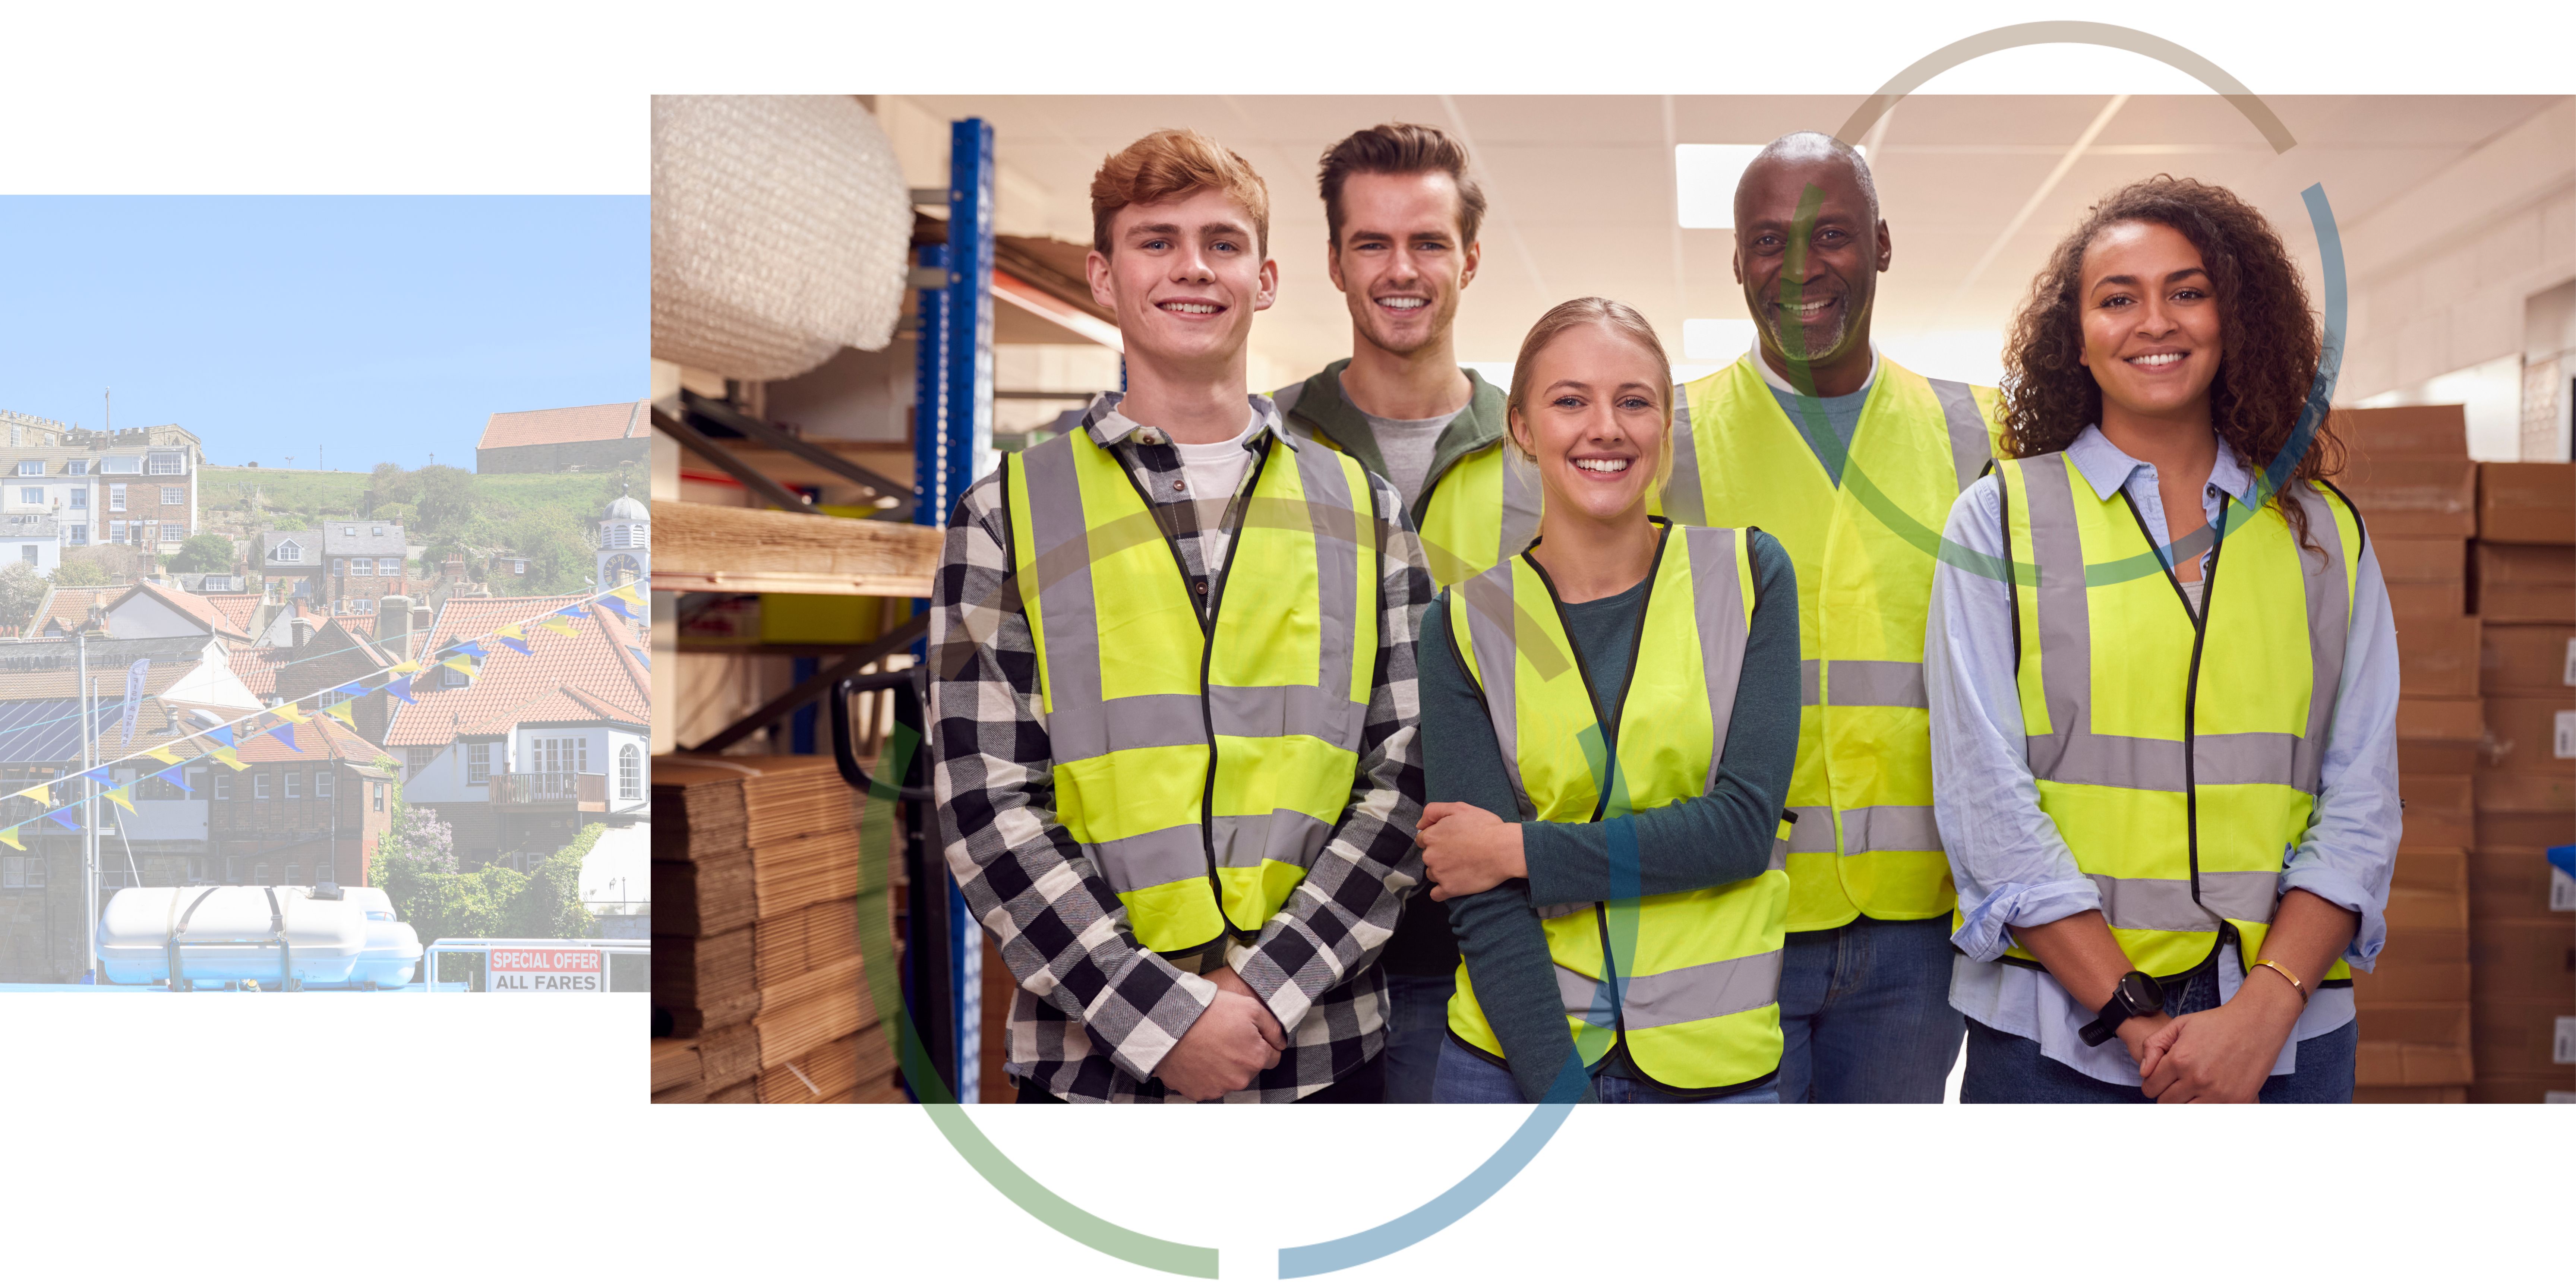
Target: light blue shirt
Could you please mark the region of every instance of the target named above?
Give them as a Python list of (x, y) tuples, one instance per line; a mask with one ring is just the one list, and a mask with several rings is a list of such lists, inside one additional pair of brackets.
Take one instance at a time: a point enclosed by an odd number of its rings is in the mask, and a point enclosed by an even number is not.
[[(1955, 878), (1963, 917), (1951, 993), (1952, 1006), (1982, 1024), (2038, 1042), (2044, 1054), (2101, 1081), (2137, 1086), (2142, 1081), (2122, 1042), (2086, 1047), (2078, 1031), (2094, 1017), (2046, 972), (2000, 962), (2013, 925), (2040, 925), (2103, 906), (2098, 889), (2081, 871), (2040, 801), (2029, 765), (2014, 665), (2011, 589), (2002, 582), (1944, 559), (1934, 574), (1925, 656), (1936, 816)], [(2366, 542), (2359, 563), (2341, 682), (2328, 728), (2316, 817), (2281, 872), (2279, 890), (2301, 889), (2360, 915), (2359, 928), (2343, 959), (2368, 970), (2385, 942), (2384, 914), (2401, 830), (2394, 738), (2399, 682), (2393, 616), (2373, 547)], [(2172, 544), (2155, 468), (2122, 452), (2095, 427), (2088, 427), (2065, 454), (2103, 500), (2124, 487), (2160, 547)], [(1947, 540), (1997, 560), (2004, 554), (1999, 478), (1989, 474), (1958, 498), (1946, 523)], [(2294, 1072), (2297, 1042), (2336, 1030), (2356, 1017), (2350, 988), (2316, 990), (2279, 1055), (2274, 1074)], [(2221, 493), (2250, 505), (2256, 479), (2222, 440), (2203, 500), (2205, 523), (2219, 522)], [(2243, 979), (2236, 953), (2219, 953), (2219, 996), (2230, 999)]]

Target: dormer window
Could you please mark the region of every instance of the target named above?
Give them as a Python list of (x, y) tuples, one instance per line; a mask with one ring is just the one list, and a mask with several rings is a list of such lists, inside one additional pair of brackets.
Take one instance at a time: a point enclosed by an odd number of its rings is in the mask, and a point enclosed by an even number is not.
[(185, 459), (178, 454), (153, 453), (148, 458), (148, 473), (156, 475), (177, 475), (185, 472)]
[(300, 545), (292, 540), (278, 544), (270, 553), (270, 561), (280, 563), (301, 563), (302, 554)]
[(41, 461), (20, 461), (17, 465), (17, 474), (21, 476), (43, 476), (45, 472), (45, 463)]
[(356, 528), (353, 526), (344, 526), (344, 536), (354, 537), (356, 534)]
[(88, 475), (90, 462), (84, 459), (73, 459), (66, 462), (66, 473), (70, 475)]
[(371, 535), (377, 537), (382, 537), (384, 534), (384, 528), (380, 525), (371, 527)]

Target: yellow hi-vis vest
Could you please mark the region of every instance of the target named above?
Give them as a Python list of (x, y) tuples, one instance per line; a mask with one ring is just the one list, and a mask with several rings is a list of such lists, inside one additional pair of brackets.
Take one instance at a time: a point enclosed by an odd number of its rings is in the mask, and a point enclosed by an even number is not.
[(1054, 813), (1119, 896), (1138, 942), (1157, 953), (1199, 949), (1230, 931), (1247, 940), (1280, 908), (1328, 839), (1350, 799), (1379, 638), (1379, 527), (1364, 470), (1346, 455), (1266, 435), (1248, 494), (1229, 508), (1230, 547), (1202, 621), (1177, 555), (1132, 474), (1084, 428), (1006, 457), (1002, 477), (1011, 528), (1013, 572), (1036, 643), (1039, 683), (1053, 753)]
[[(2303, 551), (2276, 506), (2253, 512), (2225, 498), (2197, 620), (2124, 489), (2105, 499), (2062, 452), (2000, 462), (2008, 560), (2024, 560), (2013, 585), (2018, 677), (2028, 761), (2041, 801), (2079, 866), (2099, 888), (2111, 930), (2136, 968), (2165, 979), (2191, 973), (2231, 940), (2248, 966), (2258, 957), (2277, 898), (2278, 876), (2313, 819), (2328, 728), (2341, 675), (2364, 531), (2351, 504), (2325, 485), (2294, 483), (2282, 498), (2305, 508), (2318, 553)], [(2349, 986), (2350, 968), (2338, 959), (2326, 979)], [(2006, 956), (2035, 967), (2032, 956), (2016, 946)]]
[(1536, 467), (1519, 459), (1508, 437), (1497, 444), (1459, 457), (1436, 482), (1417, 526), (1434, 586), (1444, 589), (1513, 558), (1536, 538), (1542, 505)]
[(1785, 806), (1798, 817), (1789, 845), (1791, 931), (1833, 929), (1861, 915), (1890, 920), (1924, 919), (1953, 911), (1956, 893), (1934, 819), (1927, 703), (1922, 667), (1931, 582), (1949, 508), (1995, 453), (1994, 389), (1925, 379), (1883, 358), (1854, 431), (1840, 484), (1827, 474), (1749, 358), (1675, 390), (1673, 431), (1675, 463), (1658, 511), (1679, 523), (1754, 526), (1775, 536), (1791, 557), (1798, 583), (1801, 664), (1800, 743)]
[[(1526, 820), (1590, 822), (1642, 812), (1705, 793), (1715, 781), (1747, 641), (1754, 593), (1745, 531), (1664, 525), (1626, 688), (1611, 712), (1598, 710), (1551, 585), (1526, 553), (1451, 590), (1447, 618), (1461, 664), (1481, 693)], [(1767, 871), (1751, 879), (1699, 890), (1540, 911), (1568, 1023), (1586, 1065), (1596, 1066), (1622, 1043), (1635, 1070), (1670, 1089), (1703, 1090), (1754, 1082), (1777, 1070), (1783, 1048), (1777, 1001), (1788, 895), (1783, 824)], [(1496, 1059), (1504, 1055), (1462, 963), (1447, 1014), (1451, 1033)]]

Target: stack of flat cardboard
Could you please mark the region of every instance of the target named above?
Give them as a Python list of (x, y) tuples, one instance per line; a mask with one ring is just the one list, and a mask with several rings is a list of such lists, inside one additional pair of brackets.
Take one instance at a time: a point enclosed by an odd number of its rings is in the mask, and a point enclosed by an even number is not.
[(2473, 557), (2475, 605), (2482, 619), (2481, 681), (2484, 731), (2475, 778), (2478, 844), (2470, 866), (2477, 1080), (2471, 1096), (2481, 1102), (2537, 1102), (2551, 1092), (2576, 1093), (2576, 1066), (2560, 1062), (2555, 1036), (2562, 1018), (2576, 1013), (2576, 912), (2553, 910), (2544, 848), (2576, 842), (2576, 467), (2565, 463), (2489, 463), (2480, 465), (2479, 532)]
[[(655, 1009), (669, 1018), (672, 1039), (695, 1049), (695, 1063), (674, 1051), (667, 1089), (658, 1047), (654, 1100), (794, 1102), (882, 1100), (892, 1095), (892, 1054), (865, 985), (856, 920), (860, 908), (884, 916), (883, 864), (861, 864), (856, 799), (828, 758), (788, 756), (705, 757), (664, 756), (654, 764), (656, 913), (654, 956)], [(862, 867), (876, 878), (863, 890)]]
[(2342, 410), (2336, 423), (2349, 452), (2347, 470), (2334, 481), (2358, 506), (2388, 590), (2397, 630), (2401, 692), (2398, 719), (2403, 835), (2387, 913), (2388, 941), (2372, 973), (2356, 974), (2354, 999), (2361, 1018), (2355, 1098), (2372, 1102), (2462, 1102), (2472, 1081), (2469, 852), (2476, 844), (2473, 776), (2480, 736), (2480, 621), (2466, 611), (2471, 539), (2475, 531), (2477, 465), (2468, 459), (2465, 419), (2461, 406)]

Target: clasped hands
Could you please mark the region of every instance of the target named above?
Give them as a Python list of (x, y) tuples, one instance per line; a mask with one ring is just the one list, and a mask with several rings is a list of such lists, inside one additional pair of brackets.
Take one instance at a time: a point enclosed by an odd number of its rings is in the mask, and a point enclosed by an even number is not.
[(1216, 997), (1152, 1071), (1172, 1091), (1191, 1101), (1208, 1101), (1247, 1087), (1261, 1071), (1275, 1067), (1286, 1044), (1282, 1026), (1253, 990), (1229, 967), (1219, 966), (1202, 976), (1219, 988)]
[(1507, 880), (1527, 877), (1522, 828), (1517, 822), (1506, 822), (1488, 810), (1462, 802), (1437, 802), (1426, 805), (1416, 832), (1416, 842), (1422, 848), (1426, 873), (1432, 884), (1430, 898), (1437, 902), (1487, 891)]
[(2175, 1017), (2162, 1014), (2135, 1017), (2123, 1023), (2117, 1033), (2139, 1065), (2143, 1092), (2160, 1103), (2254, 1103), (2306, 1001), (2299, 990), (2270, 970), (2256, 970), (2249, 976), (2229, 1002), (2215, 1009)]

